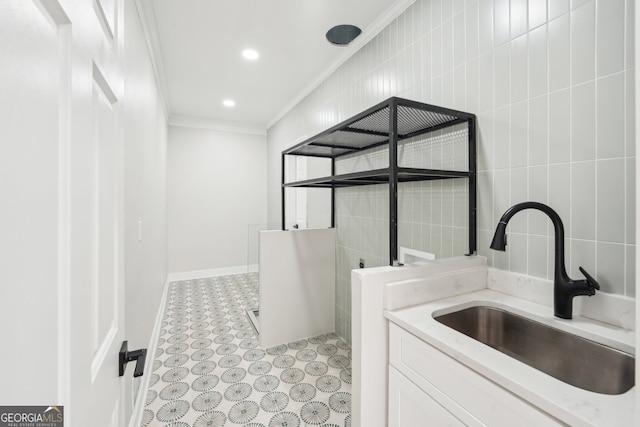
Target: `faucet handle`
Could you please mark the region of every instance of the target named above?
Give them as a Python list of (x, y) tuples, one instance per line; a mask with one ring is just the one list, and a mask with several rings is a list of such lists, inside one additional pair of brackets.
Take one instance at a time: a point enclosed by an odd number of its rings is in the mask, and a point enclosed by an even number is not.
[(595, 290), (600, 290), (600, 286), (596, 279), (593, 277), (588, 273), (587, 273), (580, 265), (579, 270), (586, 278), (587, 285), (589, 286), (590, 295), (594, 295), (595, 294)]

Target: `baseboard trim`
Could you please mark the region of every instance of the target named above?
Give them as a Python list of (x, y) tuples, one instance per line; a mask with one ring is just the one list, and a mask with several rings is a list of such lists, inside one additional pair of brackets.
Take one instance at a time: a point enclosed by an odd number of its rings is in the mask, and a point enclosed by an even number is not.
[(168, 278), (168, 282), (184, 280), (190, 280), (211, 277), (215, 277), (227, 275), (241, 274), (258, 271), (258, 264), (253, 265), (245, 265), (213, 269), (192, 271), (172, 273), (169, 273)]
[(163, 293), (157, 313), (150, 340), (147, 349), (147, 356), (144, 375), (139, 386), (132, 415), (129, 423), (129, 427), (139, 427), (142, 422), (146, 400), (146, 391), (148, 390), (153, 367), (153, 362), (156, 356), (156, 349), (165, 309), (170, 281), (168, 276), (164, 286)]

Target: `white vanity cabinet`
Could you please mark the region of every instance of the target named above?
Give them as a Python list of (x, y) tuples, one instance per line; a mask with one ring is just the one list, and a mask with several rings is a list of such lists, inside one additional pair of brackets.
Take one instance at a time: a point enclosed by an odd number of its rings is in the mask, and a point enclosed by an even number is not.
[(553, 417), (459, 362), (389, 321), (389, 427), (444, 426), (544, 426), (544, 427), (565, 425)]
[(405, 376), (392, 366), (389, 366), (389, 427), (439, 426), (463, 426), (466, 424), (463, 423), (424, 391), (417, 386)]

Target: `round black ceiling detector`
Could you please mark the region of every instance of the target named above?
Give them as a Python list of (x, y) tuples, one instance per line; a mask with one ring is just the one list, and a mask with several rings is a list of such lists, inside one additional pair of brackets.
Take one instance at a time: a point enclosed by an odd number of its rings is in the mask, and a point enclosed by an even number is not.
[(345, 46), (352, 42), (356, 38), (362, 33), (361, 29), (353, 25), (337, 25), (332, 28), (326, 33), (326, 37), (329, 42), (334, 45), (339, 46)]

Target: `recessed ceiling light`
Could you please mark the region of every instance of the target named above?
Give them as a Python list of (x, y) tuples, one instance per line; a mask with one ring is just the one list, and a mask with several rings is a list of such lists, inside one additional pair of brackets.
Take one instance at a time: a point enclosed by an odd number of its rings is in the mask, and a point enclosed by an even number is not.
[(255, 50), (251, 49), (244, 49), (242, 53), (243, 57), (249, 60), (255, 60), (259, 57), (259, 53)]
[(227, 107), (234, 107), (236, 102), (230, 99), (226, 99), (223, 101), (223, 105)]

